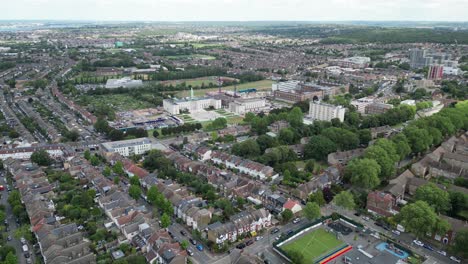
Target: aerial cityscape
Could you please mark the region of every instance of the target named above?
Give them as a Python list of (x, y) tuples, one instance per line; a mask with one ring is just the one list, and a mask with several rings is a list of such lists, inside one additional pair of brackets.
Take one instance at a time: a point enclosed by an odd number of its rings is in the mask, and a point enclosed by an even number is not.
[(468, 263), (468, 21), (468, 2), (455, 0), (401, 1), (334, 0), (327, 2), (284, 1), (138, 0), (94, 1), (20, 0), (4, 3), (5, 16), (0, 18), (0, 179), (0, 264), (32, 263), (165, 264), (337, 264), (405, 264)]

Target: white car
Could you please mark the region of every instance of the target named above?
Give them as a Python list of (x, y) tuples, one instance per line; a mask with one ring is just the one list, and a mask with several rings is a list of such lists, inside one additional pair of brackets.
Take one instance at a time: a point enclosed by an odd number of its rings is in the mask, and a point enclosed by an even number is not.
[(257, 241), (261, 240), (262, 238), (263, 240), (263, 236), (258, 236), (254, 239)]
[(293, 221), (294, 224), (296, 224), (300, 222), (302, 220), (299, 218), (295, 218)]
[(424, 246), (424, 243), (418, 240), (413, 240), (413, 243), (419, 246)]
[(402, 233), (401, 232), (397, 230), (392, 230), (392, 233), (398, 236)]
[(366, 216), (365, 216), (361, 218), (364, 220), (367, 221), (371, 220), (370, 219), (370, 218)]
[(450, 259), (455, 262), (460, 263), (461, 263), (461, 260), (460, 260), (454, 256), (451, 256)]
[(438, 250), (437, 253), (439, 253), (441, 255), (446, 256), (446, 252), (441, 250)]

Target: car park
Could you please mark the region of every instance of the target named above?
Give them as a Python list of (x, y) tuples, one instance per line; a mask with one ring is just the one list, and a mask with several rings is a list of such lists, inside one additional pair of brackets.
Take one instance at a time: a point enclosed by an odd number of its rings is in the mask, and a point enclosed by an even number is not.
[(450, 259), (455, 262), (457, 263), (461, 263), (461, 260), (455, 257), (456, 256), (451, 256)]
[(424, 246), (424, 243), (418, 240), (413, 240), (413, 243), (419, 246)]

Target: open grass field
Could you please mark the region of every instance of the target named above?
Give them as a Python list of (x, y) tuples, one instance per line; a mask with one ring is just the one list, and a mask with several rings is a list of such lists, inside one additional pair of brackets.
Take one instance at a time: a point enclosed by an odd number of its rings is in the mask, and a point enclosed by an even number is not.
[[(237, 85), (237, 90), (240, 90), (250, 88), (255, 88), (259, 91), (266, 91), (271, 89), (271, 84), (274, 82), (270, 80), (262, 80), (260, 81), (245, 83)], [(208, 88), (206, 89), (195, 89), (194, 91), (194, 95), (198, 97), (203, 96), (208, 92), (218, 91), (218, 88)], [(190, 92), (188, 88), (187, 87), (187, 91), (182, 91), (178, 92), (175, 96), (180, 98), (189, 96)], [(224, 91), (231, 91), (235, 90), (233, 85), (231, 86), (222, 87), (223, 92)]]
[(326, 232), (323, 228), (319, 228), (289, 243), (282, 246), (282, 249), (287, 252), (291, 250), (301, 253), (304, 257), (306, 263), (312, 264), (316, 258), (323, 255), (344, 244), (342, 241), (338, 240), (334, 234)]
[[(166, 85), (170, 85), (170, 84), (174, 85), (181, 84), (185, 82), (187, 86), (191, 85), (193, 87), (200, 87), (203, 83), (206, 87), (207, 86), (211, 83), (216, 86), (218, 85), (218, 76), (208, 76), (210, 77), (205, 77), (190, 79), (174, 80), (170, 81), (166, 81), (160, 82)], [(221, 78), (226, 79), (235, 80), (234, 78), (224, 77)], [(187, 90), (189, 91), (188, 87)]]
[(131, 96), (126, 94), (112, 94), (108, 95), (96, 95), (90, 96), (86, 95), (85, 97), (86, 105), (97, 105), (102, 104), (110, 106), (117, 111), (124, 111), (154, 107), (156, 106), (148, 102), (144, 101), (137, 100)]

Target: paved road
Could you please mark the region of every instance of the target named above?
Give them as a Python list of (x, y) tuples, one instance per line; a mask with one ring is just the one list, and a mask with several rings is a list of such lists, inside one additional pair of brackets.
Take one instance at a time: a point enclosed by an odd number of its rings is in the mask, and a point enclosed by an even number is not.
[[(8, 226), (9, 230), (8, 235), (11, 235), (12, 240), (6, 243), (15, 248), (18, 258), (18, 263), (26, 263), (26, 259), (23, 254), (22, 249), (22, 245), (20, 241), (14, 237), (15, 230), (18, 226), (16, 223), (15, 218), (13, 214), (12, 209), (8, 202), (9, 193), (5, 186), (5, 190), (1, 192), (1, 202), (5, 207), (6, 218), (8, 222)], [(6, 186), (7, 184), (3, 175), (0, 178), (0, 184)], [(34, 263), (34, 254), (30, 254), (31, 256), (32, 263)], [(29, 251), (32, 252), (32, 248), (30, 244), (28, 244)]]

